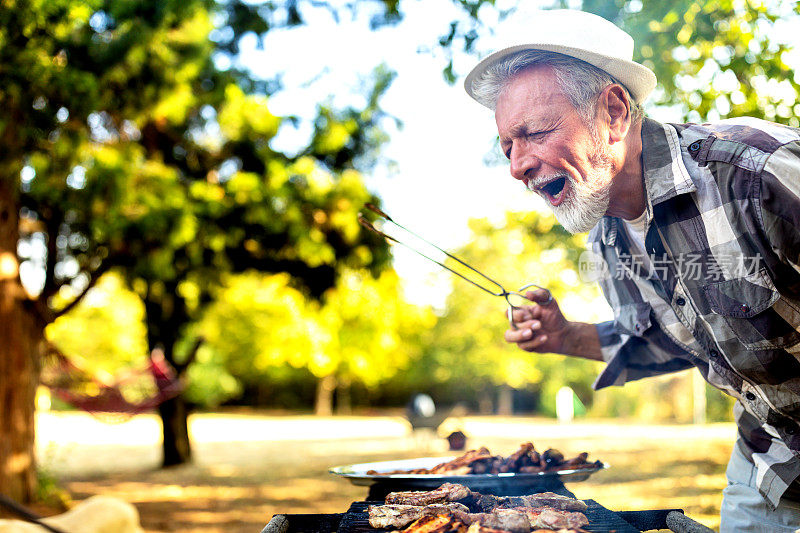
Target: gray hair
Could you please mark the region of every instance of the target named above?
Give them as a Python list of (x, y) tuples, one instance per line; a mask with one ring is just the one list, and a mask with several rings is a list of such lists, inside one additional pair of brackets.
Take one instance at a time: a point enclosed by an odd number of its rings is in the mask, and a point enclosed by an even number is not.
[(559, 86), (586, 123), (593, 129), (597, 100), (600, 92), (611, 83), (621, 85), (630, 104), (631, 119), (633, 124), (641, 120), (643, 113), (640, 106), (631, 95), (626, 87), (606, 72), (584, 61), (559, 53), (537, 50), (524, 50), (505, 59), (489, 67), (473, 81), (472, 89), (475, 99), (490, 109), (495, 109), (497, 100), (501, 93), (518, 73), (535, 65), (545, 64), (552, 67)]

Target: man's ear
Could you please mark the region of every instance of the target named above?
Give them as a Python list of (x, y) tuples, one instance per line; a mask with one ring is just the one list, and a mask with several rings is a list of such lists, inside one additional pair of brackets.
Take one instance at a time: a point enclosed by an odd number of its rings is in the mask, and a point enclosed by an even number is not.
[(622, 87), (617, 84), (611, 84), (604, 89), (601, 93), (598, 100), (599, 108), (599, 115), (604, 124), (608, 129), (608, 140), (611, 145), (625, 138), (631, 125), (631, 117), (630, 102), (625, 93)]

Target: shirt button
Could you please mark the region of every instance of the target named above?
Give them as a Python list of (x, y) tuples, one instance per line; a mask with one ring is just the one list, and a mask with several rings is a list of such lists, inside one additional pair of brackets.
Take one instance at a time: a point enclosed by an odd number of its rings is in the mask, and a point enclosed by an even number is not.
[(714, 350), (711, 350), (709, 353), (710, 357), (715, 358), (717, 358), (719, 355), (718, 351)]
[(750, 309), (748, 305), (744, 304), (742, 304), (740, 309), (742, 313), (748, 313)]
[(678, 297), (676, 300), (676, 304), (679, 306), (683, 306), (686, 304), (686, 300), (682, 297)]
[(695, 152), (699, 151), (701, 146), (701, 142), (699, 141), (694, 141), (694, 142), (690, 144), (688, 148), (690, 152), (694, 153)]
[(750, 401), (754, 401), (756, 398), (755, 394), (753, 392), (749, 391), (745, 393), (745, 398)]

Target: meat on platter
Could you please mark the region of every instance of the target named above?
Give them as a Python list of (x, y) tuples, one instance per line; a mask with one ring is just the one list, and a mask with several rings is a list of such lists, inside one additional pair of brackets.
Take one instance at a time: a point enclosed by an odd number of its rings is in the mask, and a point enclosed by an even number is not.
[(601, 461), (588, 462), (588, 453), (584, 452), (570, 459), (565, 459), (563, 454), (557, 450), (549, 449), (540, 454), (534, 447), (533, 443), (528, 442), (521, 445), (519, 449), (507, 457), (494, 455), (485, 447), (470, 451), (450, 461), (444, 462), (429, 469), (422, 468), (417, 469), (386, 471), (380, 472), (372, 470), (365, 472), (369, 475), (416, 474), (462, 475), (475, 474), (524, 473), (536, 473), (570, 469), (592, 468), (602, 466)]
[(370, 526), (377, 528), (404, 528), (403, 533), (443, 533), (448, 532), (471, 533), (527, 533), (535, 531), (581, 532), (581, 527), (588, 524), (588, 518), (582, 513), (588, 506), (582, 501), (549, 492), (513, 497), (502, 497), (475, 492), (462, 485), (446, 483), (431, 491), (410, 491), (389, 493), (386, 498), (386, 504), (369, 506), (368, 511)]

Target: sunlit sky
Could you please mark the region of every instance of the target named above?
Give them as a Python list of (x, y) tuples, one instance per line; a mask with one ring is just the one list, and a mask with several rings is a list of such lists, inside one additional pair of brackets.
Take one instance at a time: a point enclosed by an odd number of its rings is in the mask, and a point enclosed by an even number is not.
[[(499, 162), (494, 146), (496, 131), (492, 113), (469, 98), (462, 88), (463, 78), (479, 58), (455, 51), (454, 68), (458, 81), (451, 87), (441, 75), (447, 59), (436, 41), (447, 32), (451, 21), (466, 16), (451, 0), (427, 0), (403, 3), (404, 17), (400, 24), (371, 32), (368, 21), (372, 13), (365, 9), (356, 16), (345, 15), (336, 23), (327, 9), (319, 8), (302, 12), (307, 23), (304, 27), (269, 31), (260, 48), (254, 36), (241, 43), (241, 64), (266, 79), (282, 74), (284, 89), (271, 98), (269, 104), (273, 114), (314, 117), (316, 104), (329, 98), (339, 107), (358, 101), (360, 80), (367, 79), (373, 68), (384, 61), (398, 75), (381, 102), (384, 110), (404, 122), (402, 129), (386, 124), (392, 140), (383, 148), (383, 156), (395, 164), (393, 171), (381, 164), (366, 177), (368, 187), (382, 198), (383, 206), (394, 219), (446, 249), (455, 250), (469, 238), (467, 223), (471, 216), (501, 220), (507, 210), (548, 210), (543, 201), (509, 176), (507, 163)], [(395, 268), (403, 278), (407, 297), (415, 302), (441, 305), (453, 282), (449, 274), (401, 247), (395, 247)], [(476, 53), (482, 56), (494, 49), (492, 32), (502, 33), (494, 9), (486, 8), (479, 15), (486, 28), (476, 42)], [(305, 145), (311, 133), (310, 124), (300, 128), (284, 127), (274, 141), (275, 148), (288, 149)], [(497, 0), (497, 7), (502, 11), (520, 5), (513, 19), (520, 19), (539, 8), (552, 6), (552, 1)], [(645, 107), (649, 115), (664, 122), (680, 119), (673, 110)], [(517, 280), (501, 280), (513, 286), (536, 281), (521, 271)], [(783, 40), (796, 39), (786, 24)], [(593, 309), (588, 314), (607, 314), (606, 310)], [(496, 162), (487, 166), (486, 159)]]

